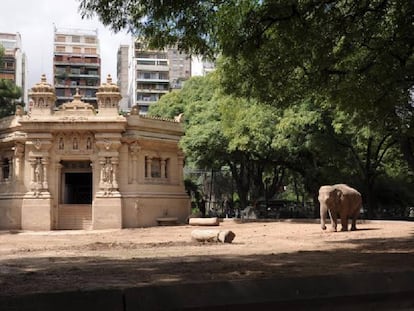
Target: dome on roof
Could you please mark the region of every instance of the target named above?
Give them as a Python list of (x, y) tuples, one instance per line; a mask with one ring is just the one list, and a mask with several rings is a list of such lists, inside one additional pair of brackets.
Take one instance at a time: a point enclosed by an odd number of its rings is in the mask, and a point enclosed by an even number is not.
[(110, 74), (109, 73), (107, 77), (107, 81), (106, 83), (102, 83), (100, 87), (98, 88), (98, 92), (114, 92), (118, 93), (119, 92), (119, 88), (116, 84), (112, 82), (112, 78)]
[(54, 93), (55, 90), (53, 86), (47, 82), (45, 74), (42, 74), (41, 78), (41, 82), (37, 83), (36, 85), (32, 87), (31, 92), (32, 93)]

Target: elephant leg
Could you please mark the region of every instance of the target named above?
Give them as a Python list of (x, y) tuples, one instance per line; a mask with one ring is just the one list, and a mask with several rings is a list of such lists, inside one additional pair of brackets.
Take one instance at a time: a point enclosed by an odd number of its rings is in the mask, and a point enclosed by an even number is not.
[(353, 231), (357, 230), (356, 225), (356, 217), (353, 217), (352, 220), (351, 231)]
[(356, 221), (359, 216), (360, 212), (359, 207), (356, 212), (354, 214), (352, 218), (351, 232), (352, 231), (353, 231), (357, 230), (356, 225)]
[(331, 212), (331, 210), (328, 210), (328, 211), (330, 217), (332, 228), (332, 230), (336, 232), (337, 230), (337, 216), (335, 212)]
[(341, 215), (341, 227), (342, 225), (341, 231), (348, 231), (348, 215)]

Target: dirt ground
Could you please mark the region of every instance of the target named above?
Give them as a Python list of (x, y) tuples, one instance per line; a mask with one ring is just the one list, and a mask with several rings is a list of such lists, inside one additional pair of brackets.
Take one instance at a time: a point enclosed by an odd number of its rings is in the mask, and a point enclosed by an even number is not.
[(0, 231), (0, 295), (15, 295), (47, 291), (80, 290), (100, 288), (119, 288), (157, 284), (170, 284), (180, 282), (206, 282), (214, 280), (226, 280), (335, 274), (354, 272), (403, 271), (414, 270), (414, 222), (404, 221), (360, 221), (356, 232), (323, 232), (316, 221), (285, 221), (236, 223), (232, 221), (223, 221), (216, 229), (233, 231), (236, 236), (232, 243), (200, 243), (191, 240), (191, 231), (197, 229), (211, 229), (211, 227), (198, 227), (185, 225), (116, 230), (84, 231), (18, 232)]

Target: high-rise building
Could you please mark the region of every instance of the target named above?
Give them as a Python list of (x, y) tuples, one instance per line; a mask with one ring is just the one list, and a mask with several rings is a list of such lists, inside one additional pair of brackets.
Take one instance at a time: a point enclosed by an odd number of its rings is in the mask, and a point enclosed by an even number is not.
[(139, 39), (135, 38), (133, 41), (133, 47), (130, 52), (130, 57), (131, 61), (129, 67), (130, 72), (129, 79), (131, 83), (129, 88), (130, 100), (129, 108), (134, 105), (138, 105), (140, 114), (146, 114), (150, 105), (158, 101), (161, 97), (172, 89), (181, 88), (184, 81), (191, 77), (191, 57), (185, 54), (181, 53), (175, 48), (170, 48), (162, 50), (157, 50), (151, 49), (143, 42)]
[(65, 102), (72, 100), (73, 96), (78, 90), (84, 102), (96, 105), (96, 93), (100, 84), (101, 72), (101, 64), (98, 35), (98, 30), (93, 30), (55, 28), (54, 35), (54, 56), (53, 67), (54, 81), (57, 99), (56, 104), (57, 106)]
[(169, 48), (168, 51), (169, 70), (170, 86), (171, 89), (181, 89), (183, 86), (183, 82), (191, 77), (191, 58), (189, 55), (179, 52), (177, 48)]
[(168, 54), (166, 51), (149, 49), (146, 44), (139, 40), (135, 40), (133, 52), (133, 65), (132, 67), (133, 73), (132, 77), (134, 82), (133, 89), (133, 103), (139, 107), (139, 112), (143, 114), (147, 113), (149, 106), (159, 100), (161, 96), (169, 92), (169, 77)]
[(0, 45), (4, 48), (3, 62), (0, 68), (0, 79), (7, 79), (13, 81), (17, 86), (21, 88), (23, 95), (21, 99), (25, 102), (27, 101), (26, 78), (26, 57), (22, 50), (22, 46), (21, 37), (20, 33), (0, 33)]
[(122, 98), (119, 104), (121, 111), (126, 111), (130, 110), (131, 106), (129, 95), (129, 45), (122, 45), (118, 48), (117, 57), (117, 82)]

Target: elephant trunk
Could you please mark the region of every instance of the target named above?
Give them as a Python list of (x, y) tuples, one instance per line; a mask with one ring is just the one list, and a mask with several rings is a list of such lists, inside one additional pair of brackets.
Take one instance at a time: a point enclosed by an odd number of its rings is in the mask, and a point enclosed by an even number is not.
[(326, 230), (326, 224), (325, 226), (326, 221), (327, 207), (325, 204), (320, 204), (320, 216), (321, 226), (322, 230)]

